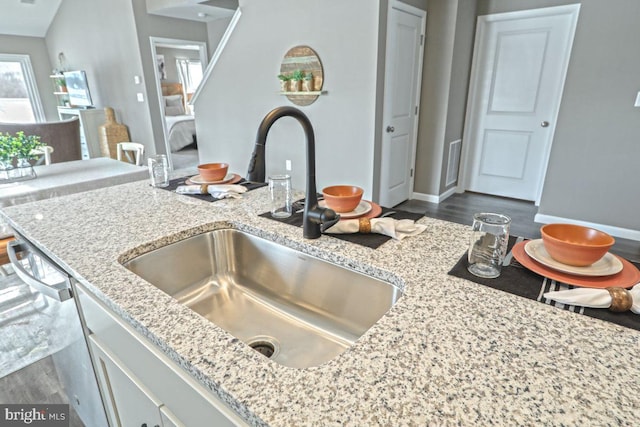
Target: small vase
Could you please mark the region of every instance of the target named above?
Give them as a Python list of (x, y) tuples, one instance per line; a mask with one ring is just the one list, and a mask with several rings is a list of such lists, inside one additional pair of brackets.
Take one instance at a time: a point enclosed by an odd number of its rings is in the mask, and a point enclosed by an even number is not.
[(32, 175), (32, 167), (27, 158), (22, 157), (18, 157), (17, 160), (17, 175), (20, 177), (28, 177)]
[(303, 86), (303, 90), (307, 92), (312, 92), (314, 89), (313, 80), (304, 80), (302, 86)]
[(0, 180), (6, 180), (10, 178), (10, 173), (13, 168), (12, 161), (10, 160), (3, 160), (1, 161), (0, 162)]
[(291, 86), (290, 91), (294, 92), (298, 92), (301, 91), (302, 81), (300, 80), (292, 80), (291, 82)]
[(288, 90), (289, 85), (289, 81), (282, 80), (280, 81), (281, 87), (281, 91), (283, 92), (287, 92)]

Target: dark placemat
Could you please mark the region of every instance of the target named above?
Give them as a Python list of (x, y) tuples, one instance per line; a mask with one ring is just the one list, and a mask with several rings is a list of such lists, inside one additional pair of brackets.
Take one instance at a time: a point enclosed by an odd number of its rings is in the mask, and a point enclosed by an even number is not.
[[(375, 249), (393, 238), (385, 235), (372, 233), (370, 234), (362, 234), (358, 233), (350, 234), (334, 234), (326, 233), (325, 235), (329, 236), (360, 245)], [(258, 215), (262, 217), (271, 219), (301, 228), (303, 221), (303, 212), (297, 212), (287, 218), (273, 218), (269, 211)], [(406, 219), (417, 220), (423, 217), (423, 215), (415, 213), (382, 207), (381, 215), (392, 210), (396, 213), (390, 215), (391, 218), (398, 219)]]
[[(513, 258), (510, 266), (502, 267), (501, 274), (497, 279), (487, 279), (478, 277), (468, 272), (467, 267), (467, 254), (466, 251), (448, 274), (496, 289), (566, 310), (607, 321), (640, 331), (640, 315), (635, 314), (630, 311), (618, 313), (605, 309), (597, 309), (568, 305), (548, 300), (542, 296), (546, 292), (576, 288), (577, 286), (569, 285), (546, 278), (523, 267)], [(509, 252), (515, 243), (516, 238), (512, 236), (509, 240)], [(636, 267), (640, 267), (640, 263), (633, 263)]]
[[(175, 191), (178, 186), (183, 185), (190, 185), (186, 184), (186, 180), (192, 176), (186, 176), (184, 177), (176, 178), (169, 181), (169, 186), (162, 188), (169, 191)], [(269, 185), (266, 183), (262, 183), (248, 182), (243, 178), (236, 184), (242, 185), (246, 187), (248, 191), (263, 187)], [(222, 199), (215, 198), (209, 194), (181, 194), (181, 195), (195, 198), (206, 201), (212, 202), (217, 201)]]

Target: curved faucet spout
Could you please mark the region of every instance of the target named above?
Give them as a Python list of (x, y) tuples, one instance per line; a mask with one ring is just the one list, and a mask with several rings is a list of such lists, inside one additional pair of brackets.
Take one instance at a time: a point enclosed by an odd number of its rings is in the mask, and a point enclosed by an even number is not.
[(322, 224), (328, 225), (337, 222), (339, 216), (332, 210), (319, 207), (317, 197), (315, 170), (315, 140), (314, 133), (311, 123), (306, 115), (298, 109), (293, 107), (284, 106), (273, 109), (265, 116), (258, 129), (254, 150), (251, 157), (246, 178), (249, 181), (265, 182), (265, 146), (268, 133), (273, 124), (279, 119), (286, 116), (295, 118), (302, 125), (306, 139), (306, 155), (307, 161), (306, 194), (303, 221), (303, 237), (311, 239), (318, 238), (321, 234)]

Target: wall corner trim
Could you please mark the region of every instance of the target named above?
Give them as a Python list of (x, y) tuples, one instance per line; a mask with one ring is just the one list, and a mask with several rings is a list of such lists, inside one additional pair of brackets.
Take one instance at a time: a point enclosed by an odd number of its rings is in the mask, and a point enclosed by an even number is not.
[(226, 46), (242, 14), (241, 9), (238, 7), (235, 12), (212, 57), (203, 75), (202, 81), (194, 93), (189, 103), (189, 104), (194, 105), (198, 98), (203, 88), (206, 84), (214, 67)]
[(453, 187), (440, 195), (436, 195), (421, 193), (415, 193), (417, 192), (412, 193), (412, 198), (417, 200), (429, 202), (437, 204), (445, 200), (452, 195), (457, 192), (457, 187)]

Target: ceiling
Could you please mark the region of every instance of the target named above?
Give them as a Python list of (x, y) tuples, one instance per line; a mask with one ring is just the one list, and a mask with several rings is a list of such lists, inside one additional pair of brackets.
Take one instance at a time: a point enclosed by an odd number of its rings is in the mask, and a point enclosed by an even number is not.
[[(23, 36), (44, 37), (63, 0), (2, 0), (2, 10), (0, 14), (0, 34), (5, 34)], [(147, 0), (147, 6), (149, 13), (168, 17), (192, 20), (202, 22), (207, 22), (232, 16), (234, 11), (238, 6), (238, 0), (165, 0), (159, 1)], [(157, 8), (154, 4), (158, 4)]]
[(62, 0), (2, 0), (2, 11), (0, 14), (0, 34), (6, 34), (22, 36), (44, 37), (57, 11)]
[(238, 0), (211, 0), (207, 1), (203, 0), (146, 0), (148, 14), (154, 14), (169, 17), (203, 22), (207, 22), (222, 18), (231, 17), (238, 6)]

